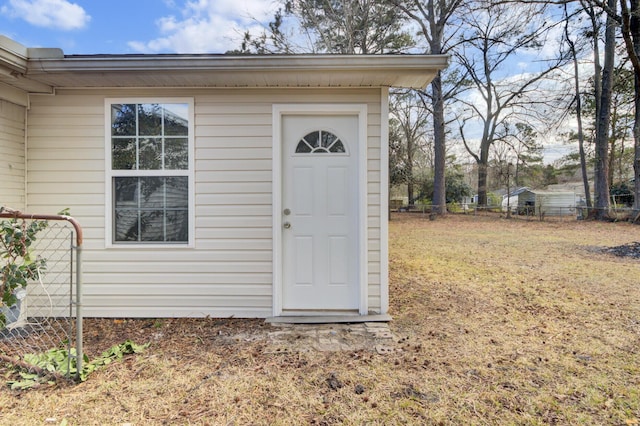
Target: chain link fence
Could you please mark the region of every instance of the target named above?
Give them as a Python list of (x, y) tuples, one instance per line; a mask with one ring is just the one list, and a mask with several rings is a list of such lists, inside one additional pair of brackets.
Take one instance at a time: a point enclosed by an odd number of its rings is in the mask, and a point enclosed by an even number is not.
[[(53, 349), (66, 349), (68, 363), (74, 361), (78, 374), (82, 369), (83, 354), (82, 345), (81, 276), (82, 229), (72, 217), (61, 215), (29, 215), (16, 212), (7, 213), (0, 210), (0, 272), (2, 280), (0, 290), (0, 360), (37, 373), (39, 367), (25, 362), (25, 355), (45, 353)], [(68, 364), (66, 371), (71, 375), (72, 367)]]
[[(534, 206), (513, 206), (509, 215), (504, 207), (500, 205), (492, 206), (480, 206), (472, 205), (464, 208), (457, 204), (447, 205), (447, 212), (453, 214), (463, 214), (481, 217), (509, 217), (516, 220), (565, 222), (571, 221), (588, 219), (594, 215), (597, 209), (594, 208), (588, 209), (584, 206), (545, 206), (537, 208)], [(606, 210), (606, 216), (612, 220), (621, 221), (634, 220), (634, 210), (629, 207), (623, 207), (613, 206)], [(390, 206), (390, 211), (416, 213), (426, 216), (432, 217), (431, 213), (434, 205), (419, 205), (413, 206)]]

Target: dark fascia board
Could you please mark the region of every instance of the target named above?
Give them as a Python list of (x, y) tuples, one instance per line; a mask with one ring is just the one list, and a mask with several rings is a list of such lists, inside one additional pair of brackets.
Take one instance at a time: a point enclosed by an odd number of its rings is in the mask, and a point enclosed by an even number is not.
[(388, 69), (404, 70), (409, 69), (440, 70), (448, 65), (449, 56), (445, 55), (241, 55), (199, 55), (177, 54), (175, 55), (69, 55), (62, 58), (48, 57), (30, 58), (30, 64), (39, 66), (30, 67), (30, 70), (35, 72), (39, 69), (46, 72), (83, 71), (102, 71), (197, 70), (247, 71), (256, 70), (312, 70), (325, 69), (329, 70)]

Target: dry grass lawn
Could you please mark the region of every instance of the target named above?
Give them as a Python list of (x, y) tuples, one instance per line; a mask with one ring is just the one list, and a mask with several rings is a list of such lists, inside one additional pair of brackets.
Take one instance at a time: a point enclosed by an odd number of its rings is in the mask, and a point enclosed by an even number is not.
[(622, 223), (509, 221), (497, 218), (456, 216), (430, 221), (421, 215), (393, 216), (390, 227), (391, 328), (397, 340), (395, 353), (383, 355), (368, 351), (273, 353), (261, 337), (269, 327), (257, 320), (145, 320), (86, 322), (87, 346), (96, 353), (129, 337), (138, 343), (152, 343), (145, 353), (128, 357), (91, 375), (87, 383), (47, 385), (23, 393), (0, 389), (0, 425), (62, 424), (73, 425), (204, 425), (375, 424), (510, 425), (584, 424), (638, 425), (640, 417), (640, 260), (606, 255), (597, 249), (640, 241), (640, 227)]

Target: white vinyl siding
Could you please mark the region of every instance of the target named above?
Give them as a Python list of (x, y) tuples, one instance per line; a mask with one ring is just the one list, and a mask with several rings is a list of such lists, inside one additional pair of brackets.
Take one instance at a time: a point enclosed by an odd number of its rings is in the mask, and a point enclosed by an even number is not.
[(18, 210), (24, 210), (25, 204), (25, 108), (0, 99), (0, 206), (7, 207)]
[[(272, 191), (271, 184), (272, 104), (277, 103), (366, 103), (368, 112), (367, 147), (368, 302), (370, 311), (380, 311), (380, 117), (381, 89), (257, 89), (79, 90), (58, 90), (56, 96), (33, 96), (29, 118), (28, 207), (30, 212), (56, 212), (67, 206), (83, 226), (85, 233), (84, 268), (84, 309), (87, 316), (121, 316), (158, 317), (162, 316), (267, 317), (272, 315)], [(104, 107), (105, 97), (194, 97), (194, 165), (195, 227), (193, 248), (150, 248), (122, 249), (115, 247), (105, 250), (105, 157)]]

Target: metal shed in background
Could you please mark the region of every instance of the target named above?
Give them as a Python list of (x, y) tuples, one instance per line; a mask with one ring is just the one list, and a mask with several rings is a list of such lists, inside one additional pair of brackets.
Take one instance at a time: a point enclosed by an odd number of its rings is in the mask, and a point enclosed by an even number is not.
[(518, 195), (518, 212), (521, 214), (533, 214), (537, 216), (541, 215), (550, 216), (556, 216), (571, 215), (575, 214), (576, 202), (576, 196), (575, 192), (555, 192), (532, 190), (526, 190)]

